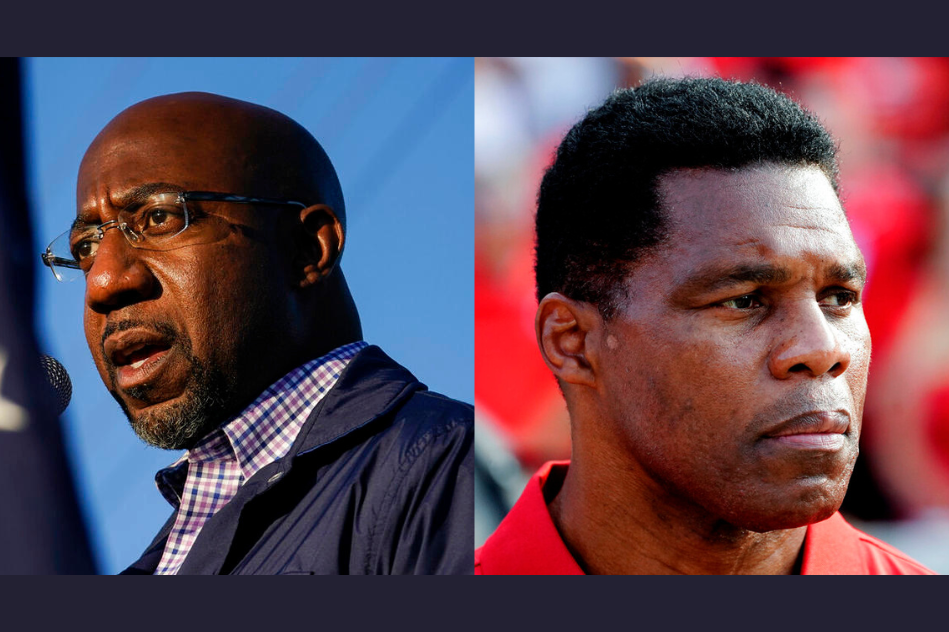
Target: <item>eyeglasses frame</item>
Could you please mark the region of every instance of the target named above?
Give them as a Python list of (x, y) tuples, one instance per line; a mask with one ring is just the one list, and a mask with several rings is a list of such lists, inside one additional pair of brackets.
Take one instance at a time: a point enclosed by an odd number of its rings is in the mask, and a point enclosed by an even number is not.
[[(244, 196), (234, 194), (206, 191), (186, 191), (182, 192), (169, 191), (165, 193), (178, 193), (176, 202), (184, 204), (188, 201), (213, 201), (249, 204), (295, 206), (306, 209), (308, 205), (300, 201)], [(59, 235), (48, 245), (45, 252), (41, 253), (41, 258), (44, 264), (49, 267), (57, 280), (61, 281), (53, 266), (67, 268), (80, 269), (80, 263), (74, 259), (66, 259), (54, 256), (51, 251), (52, 245), (63, 235)], [(95, 227), (101, 240), (107, 230), (118, 228), (129, 238), (128, 230), (134, 233), (124, 222), (120, 224), (117, 219), (105, 222)], [(172, 237), (182, 234), (190, 225), (190, 216), (188, 222), (183, 229)]]

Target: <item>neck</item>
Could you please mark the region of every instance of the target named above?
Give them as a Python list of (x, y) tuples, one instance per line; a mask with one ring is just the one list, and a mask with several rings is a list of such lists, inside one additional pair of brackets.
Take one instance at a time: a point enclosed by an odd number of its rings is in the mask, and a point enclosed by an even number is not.
[(318, 292), (311, 294), (301, 308), (298, 327), (301, 340), (307, 341), (299, 347), (301, 355), (310, 359), (321, 356), (338, 347), (362, 339), (363, 337), (359, 315), (350, 291), (341, 271), (337, 271)]
[(587, 574), (792, 574), (799, 571), (799, 559), (807, 527), (758, 533), (741, 528), (702, 514), (702, 510), (689, 502), (673, 497), (653, 483), (644, 481), (626, 464), (603, 462), (602, 451), (592, 463), (575, 454), (560, 490), (549, 504), (552, 518), (571, 553)]

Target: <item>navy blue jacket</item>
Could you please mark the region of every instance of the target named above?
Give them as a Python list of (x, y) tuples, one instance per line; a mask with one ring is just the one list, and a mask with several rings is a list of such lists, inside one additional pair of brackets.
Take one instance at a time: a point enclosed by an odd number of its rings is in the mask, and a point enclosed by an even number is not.
[[(359, 352), (304, 424), (288, 455), (261, 469), (241, 487), (233, 499), (204, 524), (178, 574), (469, 574), (473, 573), (473, 407), (430, 391), (410, 373), (373, 345)], [(144, 554), (124, 574), (152, 574), (157, 566), (174, 519), (173, 513)]]

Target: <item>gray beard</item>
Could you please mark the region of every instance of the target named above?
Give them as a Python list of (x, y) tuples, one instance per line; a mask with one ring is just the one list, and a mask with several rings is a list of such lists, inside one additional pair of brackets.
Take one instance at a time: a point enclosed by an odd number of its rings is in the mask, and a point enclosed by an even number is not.
[[(203, 438), (227, 420), (230, 415), (227, 403), (234, 400), (235, 384), (219, 368), (209, 366), (193, 355), (189, 340), (175, 337), (180, 351), (190, 366), (190, 376), (184, 392), (176, 403), (164, 407), (160, 410), (142, 412), (137, 418), (133, 416), (125, 403), (113, 388), (110, 392), (122, 409), (136, 435), (146, 443), (159, 448), (171, 450), (191, 449)], [(149, 401), (151, 386), (147, 383), (127, 389), (127, 394), (141, 401)], [(114, 371), (110, 371), (113, 384), (115, 383)]]

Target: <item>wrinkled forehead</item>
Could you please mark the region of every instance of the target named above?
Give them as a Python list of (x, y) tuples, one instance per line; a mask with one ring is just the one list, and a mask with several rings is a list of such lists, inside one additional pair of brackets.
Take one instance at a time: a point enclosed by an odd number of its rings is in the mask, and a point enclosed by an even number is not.
[(183, 117), (155, 116), (124, 116), (113, 120), (96, 138), (87, 151), (80, 166), (77, 187), (77, 205), (81, 208), (104, 196), (120, 195), (124, 191), (149, 182), (171, 182), (187, 190), (206, 190), (236, 192), (253, 189), (260, 174), (259, 163), (253, 157), (257, 149), (254, 136), (225, 120), (212, 121), (202, 116)]
[(345, 227), (345, 207), (336, 172), (327, 154), (312, 135), (295, 121), (275, 110), (255, 104), (208, 93), (180, 93), (152, 98), (129, 107), (113, 119), (92, 142), (81, 163), (77, 185), (78, 213), (102, 214), (128, 191), (152, 183), (168, 183), (181, 190), (211, 191), (251, 197), (289, 199), (329, 204)]
[(769, 259), (771, 263), (818, 262), (822, 265), (860, 265), (862, 257), (839, 199), (830, 182), (818, 167), (765, 166), (735, 170), (683, 170), (661, 177), (659, 183), (661, 203), (668, 230), (668, 239), (660, 257), (664, 271), (672, 275), (684, 274), (672, 270), (676, 267), (692, 270), (714, 263), (727, 267), (754, 263)]
[(680, 227), (721, 229), (725, 225), (730, 231), (740, 231), (751, 223), (806, 224), (848, 226), (841, 203), (827, 176), (817, 166), (789, 166), (766, 163), (761, 165), (732, 170), (714, 169), (685, 169), (675, 170), (660, 177), (658, 187), (664, 210), (669, 220)]

